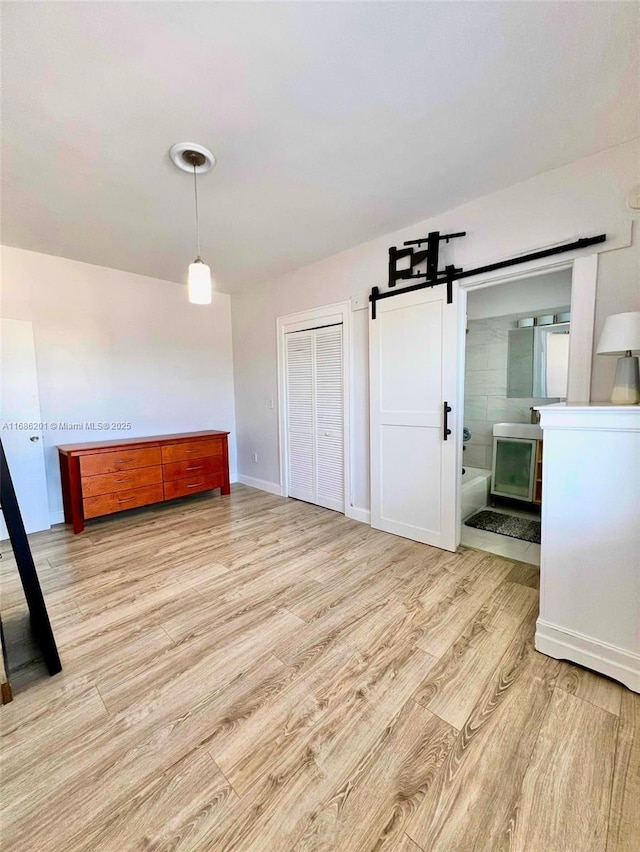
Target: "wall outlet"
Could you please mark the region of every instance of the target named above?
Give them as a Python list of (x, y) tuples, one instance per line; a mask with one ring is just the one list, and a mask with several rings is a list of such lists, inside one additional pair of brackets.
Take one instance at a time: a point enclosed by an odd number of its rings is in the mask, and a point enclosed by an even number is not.
[(268, 401), (268, 408), (273, 410), (275, 406), (274, 399), (270, 398)]
[(258, 461), (258, 454), (255, 452), (253, 452), (252, 455), (252, 461), (253, 463), (257, 463)]

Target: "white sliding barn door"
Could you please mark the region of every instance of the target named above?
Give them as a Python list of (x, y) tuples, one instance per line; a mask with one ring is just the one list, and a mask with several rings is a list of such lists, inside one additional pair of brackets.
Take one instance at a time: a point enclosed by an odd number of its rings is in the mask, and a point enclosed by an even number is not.
[(376, 301), (376, 319), (370, 319), (371, 526), (379, 529), (455, 552), (458, 537), (457, 482), (460, 472), (453, 409), (447, 419), (451, 434), (444, 438), (444, 402), (454, 409), (457, 404), (458, 325), (457, 306), (458, 287), (454, 284), (454, 303), (446, 304), (446, 287), (437, 286)]
[(288, 492), (290, 496), (344, 513), (344, 426), (342, 325), (334, 325), (286, 334), (286, 355)]

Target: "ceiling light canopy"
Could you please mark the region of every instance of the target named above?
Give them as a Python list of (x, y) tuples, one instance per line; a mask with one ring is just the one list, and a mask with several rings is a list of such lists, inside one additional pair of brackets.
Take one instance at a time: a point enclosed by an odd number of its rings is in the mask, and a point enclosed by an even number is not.
[(214, 155), (210, 150), (196, 143), (187, 142), (173, 144), (169, 152), (170, 158), (177, 167), (191, 174), (193, 173), (193, 154), (199, 155), (196, 164), (196, 172), (199, 174), (205, 173), (212, 169), (216, 162)]
[(208, 149), (196, 143), (176, 143), (169, 151), (170, 158), (179, 169), (193, 174), (194, 182), (194, 189), (197, 255), (195, 261), (189, 265), (188, 278), (188, 297), (190, 302), (196, 304), (210, 304), (212, 300), (212, 284), (210, 267), (201, 259), (200, 252), (199, 219), (197, 182), (197, 175), (208, 172), (215, 164), (215, 157)]

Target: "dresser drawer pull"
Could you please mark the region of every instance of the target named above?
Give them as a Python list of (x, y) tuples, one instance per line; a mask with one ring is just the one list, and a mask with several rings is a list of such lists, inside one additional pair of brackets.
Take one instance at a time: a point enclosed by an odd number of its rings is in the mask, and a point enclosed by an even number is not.
[(197, 452), (197, 449), (193, 449), (194, 448), (190, 449), (186, 449), (186, 453), (190, 454), (193, 453)]
[(192, 471), (196, 470), (201, 469), (205, 466), (203, 465), (197, 465), (195, 466), (190, 466), (186, 468), (186, 471)]
[(116, 484), (120, 484), (128, 482), (133, 481), (133, 476), (128, 476), (130, 477), (119, 478), (121, 479), (116, 480)]
[(204, 481), (193, 484), (191, 484), (187, 485), (187, 488), (193, 488), (198, 487), (204, 484)]
[(115, 463), (118, 464), (126, 463), (130, 463), (134, 461), (134, 459), (130, 457), (126, 457), (128, 458), (123, 458), (115, 460)]
[(132, 497), (124, 498), (120, 499), (119, 497), (116, 502), (121, 503), (128, 502), (136, 499), (135, 496), (130, 496)]

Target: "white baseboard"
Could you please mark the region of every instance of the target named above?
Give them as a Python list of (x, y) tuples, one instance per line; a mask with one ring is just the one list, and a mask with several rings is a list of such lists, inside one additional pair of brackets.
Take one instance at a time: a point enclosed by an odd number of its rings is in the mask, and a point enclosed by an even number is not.
[(351, 519), (370, 525), (370, 517), (371, 515), (370, 510), (359, 507), (351, 506), (347, 506), (345, 509), (345, 516)]
[(244, 474), (237, 474), (237, 482), (244, 484), (249, 486), (278, 496), (282, 496), (282, 487), (277, 483), (267, 481), (243, 475)]
[(52, 526), (58, 524), (64, 524), (64, 510), (60, 510), (56, 512), (50, 512), (50, 525)]
[(554, 658), (567, 660), (577, 663), (621, 682), (634, 692), (640, 692), (640, 655), (586, 636), (569, 631), (538, 619), (536, 626), (535, 646), (538, 651)]

